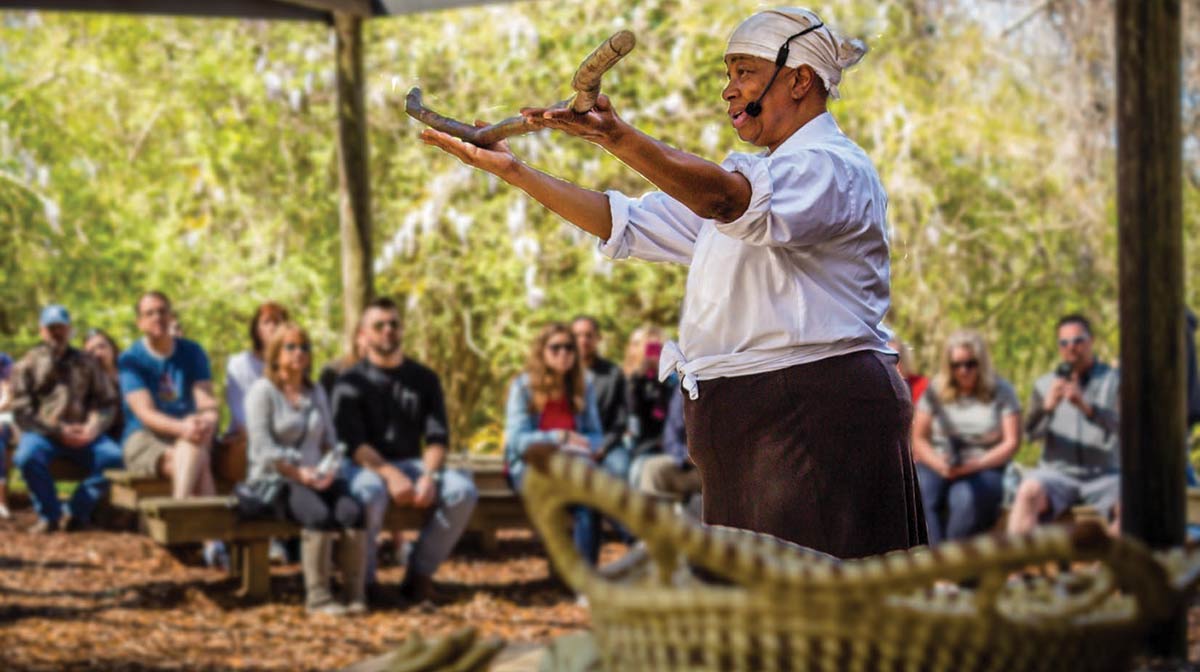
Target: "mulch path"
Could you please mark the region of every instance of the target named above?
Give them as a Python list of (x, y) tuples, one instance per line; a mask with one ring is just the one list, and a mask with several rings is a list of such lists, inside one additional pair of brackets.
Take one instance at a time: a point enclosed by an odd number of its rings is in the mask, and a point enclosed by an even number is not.
[[(445, 598), (433, 609), (382, 609), (354, 619), (306, 615), (303, 608), (303, 585), (297, 564), (272, 568), (272, 601), (252, 604), (236, 597), (237, 583), (223, 572), (184, 562), (143, 536), (129, 532), (92, 531), (35, 536), (22, 532), (36, 520), (28, 509), (0, 525), (0, 667), (4, 670), (117, 670), (334, 669), (393, 649), (413, 632), (427, 639), (442, 636), (468, 625), (511, 642), (545, 643), (556, 636), (588, 626), (588, 614), (571, 593), (549, 578), (547, 561), (539, 544), (527, 533), (502, 533), (499, 553), (489, 557), (478, 551), (456, 552), (435, 577)], [(381, 581), (395, 585), (403, 578), (403, 566), (382, 569)], [(604, 547), (605, 562), (622, 554), (625, 546), (611, 542)]]
[[(511, 643), (545, 644), (556, 636), (588, 627), (588, 614), (571, 593), (551, 578), (541, 545), (528, 533), (502, 532), (499, 552), (492, 556), (469, 548), (458, 551), (440, 570), (436, 578), (444, 598), (432, 609), (379, 609), (359, 618), (308, 617), (303, 608), (303, 587), (298, 565), (272, 567), (272, 601), (254, 604), (237, 598), (237, 582), (221, 571), (204, 568), (183, 552), (186, 563), (145, 537), (131, 532), (93, 531), (36, 536), (23, 532), (35, 520), (31, 510), (16, 510), (13, 520), (0, 520), (0, 670), (331, 670), (387, 652), (416, 632), (428, 641), (471, 625), (487, 636), (497, 636)], [(1193, 605), (1188, 616), (1191, 660), (1200, 659), (1200, 606)], [(403, 567), (385, 567), (380, 575), (384, 583), (396, 585), (403, 577)], [(601, 561), (608, 563), (625, 552), (623, 544), (607, 543)], [(1174, 665), (1147, 665), (1146, 670), (1199, 669)]]

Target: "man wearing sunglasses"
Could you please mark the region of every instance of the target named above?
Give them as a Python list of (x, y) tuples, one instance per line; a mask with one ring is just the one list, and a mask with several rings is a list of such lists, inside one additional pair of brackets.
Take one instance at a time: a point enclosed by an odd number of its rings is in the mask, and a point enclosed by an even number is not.
[(392, 505), (433, 509), (409, 557), (400, 596), (410, 604), (433, 599), (432, 576), (463, 534), (479, 495), (470, 476), (444, 467), (449, 436), (443, 393), (437, 373), (406, 356), (401, 347), (402, 325), (396, 303), (381, 297), (370, 302), (361, 321), (365, 357), (341, 374), (334, 386), (334, 418), (338, 439), (348, 446), (353, 463), (346, 475), (352, 495), (365, 505), (368, 537), (367, 585), (375, 603), (390, 601), (375, 581), (376, 559), (374, 541), (381, 530), (389, 499)]
[(1093, 352), (1093, 337), (1090, 323), (1082, 315), (1072, 314), (1059, 319), (1056, 330), (1060, 364), (1035, 382), (1025, 427), (1029, 438), (1043, 441), (1043, 450), (1039, 466), (1024, 478), (1019, 488), (1008, 521), (1008, 532), (1021, 533), (1031, 530), (1037, 523), (1054, 520), (1074, 505), (1085, 504), (1098, 508), (1102, 515), (1115, 517), (1119, 493), (1119, 468), (1118, 371), (1097, 359)]

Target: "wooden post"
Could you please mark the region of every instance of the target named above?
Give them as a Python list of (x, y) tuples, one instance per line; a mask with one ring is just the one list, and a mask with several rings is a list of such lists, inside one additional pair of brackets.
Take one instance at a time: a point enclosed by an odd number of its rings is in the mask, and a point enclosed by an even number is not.
[[(1185, 385), (1183, 329), (1183, 262), (1181, 154), (1181, 67), (1180, 4), (1178, 0), (1118, 0), (1116, 8), (1118, 131), (1118, 189), (1121, 358), (1120, 413), (1121, 417), (1122, 529), (1157, 549), (1183, 543), (1185, 528)], [(1147, 643), (1151, 656), (1186, 657), (1186, 611), (1182, 611), (1169, 624), (1154, 629)]]
[(362, 17), (335, 11), (337, 103), (339, 181), (339, 208), (343, 301), (343, 337), (347, 352), (353, 344), (355, 326), (366, 303), (373, 297), (372, 236), (366, 107), (364, 95)]
[(235, 544), (235, 551), (233, 559), (240, 582), (239, 596), (250, 600), (262, 600), (268, 597), (270, 592), (270, 577), (269, 542), (265, 539), (242, 540)]

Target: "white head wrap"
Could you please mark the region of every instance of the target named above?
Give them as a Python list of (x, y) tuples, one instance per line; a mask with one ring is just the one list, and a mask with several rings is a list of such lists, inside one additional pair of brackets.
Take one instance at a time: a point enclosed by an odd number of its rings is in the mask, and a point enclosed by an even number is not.
[[(739, 25), (729, 39), (726, 54), (742, 54), (760, 57), (774, 62), (780, 48), (790, 36), (823, 22), (813, 11), (801, 8), (779, 8), (755, 13)], [(821, 79), (830, 95), (835, 99), (839, 98), (838, 86), (843, 70), (857, 63), (867, 53), (867, 47), (861, 40), (844, 38), (826, 26), (790, 41), (790, 53), (785, 65), (791, 69), (803, 64), (809, 65)]]

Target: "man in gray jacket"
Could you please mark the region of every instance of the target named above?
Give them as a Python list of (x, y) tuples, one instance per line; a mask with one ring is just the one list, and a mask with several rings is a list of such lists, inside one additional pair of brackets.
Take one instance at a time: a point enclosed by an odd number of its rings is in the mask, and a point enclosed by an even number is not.
[(1032, 440), (1043, 440), (1043, 451), (1038, 468), (1026, 475), (1019, 487), (1008, 521), (1008, 531), (1013, 534), (1029, 531), (1040, 521), (1052, 521), (1073, 506), (1081, 503), (1095, 507), (1106, 517), (1115, 517), (1119, 493), (1119, 468), (1118, 371), (1097, 360), (1093, 352), (1093, 337), (1090, 323), (1081, 315), (1069, 315), (1060, 319), (1057, 326), (1058, 349), (1062, 361), (1055, 370), (1035, 381), (1025, 431)]

